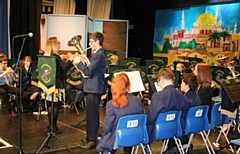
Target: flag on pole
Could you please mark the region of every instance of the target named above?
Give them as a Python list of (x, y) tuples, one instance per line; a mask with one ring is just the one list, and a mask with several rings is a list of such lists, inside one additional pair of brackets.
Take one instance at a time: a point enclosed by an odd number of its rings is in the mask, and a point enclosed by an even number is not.
[(54, 92), (55, 90), (56, 72), (56, 57), (54, 56), (45, 56), (39, 55), (38, 58), (38, 87), (40, 88), (48, 94), (50, 94)]

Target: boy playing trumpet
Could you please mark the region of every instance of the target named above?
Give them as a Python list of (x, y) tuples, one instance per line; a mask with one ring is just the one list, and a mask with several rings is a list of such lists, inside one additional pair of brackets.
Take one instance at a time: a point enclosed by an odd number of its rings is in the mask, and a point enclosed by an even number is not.
[(17, 116), (14, 111), (13, 108), (10, 103), (8, 97), (8, 93), (12, 94), (16, 94), (16, 99), (19, 98), (19, 92), (20, 92), (18, 88), (13, 87), (12, 84), (14, 79), (13, 74), (14, 73), (12, 69), (7, 67), (8, 63), (8, 60), (5, 54), (1, 53), (0, 54), (0, 94), (2, 97), (3, 102), (6, 106), (10, 114), (14, 117), (16, 117)]

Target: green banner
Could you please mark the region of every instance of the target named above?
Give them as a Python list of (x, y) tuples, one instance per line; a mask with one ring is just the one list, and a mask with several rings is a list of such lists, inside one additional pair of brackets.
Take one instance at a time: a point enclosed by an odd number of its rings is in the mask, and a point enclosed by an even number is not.
[(73, 66), (73, 67), (70, 68), (67, 72), (67, 80), (66, 81), (70, 84), (75, 86), (81, 84), (82, 74), (76, 69), (77, 68)]
[(48, 94), (50, 94), (54, 92), (55, 90), (56, 71), (56, 60), (55, 56), (43, 56), (39, 55), (38, 58), (38, 86), (44, 91)]
[(138, 58), (125, 58), (124, 60), (124, 64), (126, 67), (127, 65), (129, 69), (133, 68), (133, 67), (141, 65), (140, 64), (140, 60), (142, 59)]
[(32, 76), (31, 80), (31, 84), (38, 87), (38, 62), (36, 61), (32, 61), (31, 64), (32, 75), (31, 78)]

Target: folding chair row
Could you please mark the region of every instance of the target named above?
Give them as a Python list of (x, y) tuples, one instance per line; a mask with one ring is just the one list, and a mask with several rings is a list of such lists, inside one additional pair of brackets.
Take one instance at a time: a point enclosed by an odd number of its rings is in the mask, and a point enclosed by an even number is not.
[[(208, 114), (209, 106), (197, 106), (189, 109), (186, 119), (185, 129), (183, 131), (182, 129), (180, 120), (182, 112), (177, 110), (165, 112), (166, 113), (160, 113), (157, 118), (154, 130), (155, 134), (155, 140), (163, 140), (163, 143), (161, 151), (162, 154), (167, 145), (168, 147), (169, 139), (173, 138), (180, 154), (188, 153), (188, 148), (190, 145), (192, 140), (195, 133), (200, 133), (209, 154), (210, 153), (215, 153), (215, 152), (209, 140), (207, 133), (213, 125), (208, 123)], [(116, 130), (116, 136), (114, 145), (113, 149), (115, 150), (119, 147), (132, 147), (137, 146), (135, 153), (137, 153), (139, 144), (141, 146), (143, 153), (146, 153), (146, 150), (152, 153), (149, 144), (148, 133), (147, 135), (146, 125), (147, 115), (143, 114), (138, 115), (132, 115), (119, 118), (118, 124)], [(184, 150), (181, 141), (181, 136), (190, 134), (187, 148)], [(132, 153), (135, 151), (133, 147)]]
[[(164, 140), (161, 152), (162, 153), (168, 144), (170, 138), (173, 138), (180, 154), (182, 154), (187, 153), (191, 143), (194, 133), (200, 133), (207, 149), (209, 154), (210, 152), (215, 153), (205, 131), (208, 131), (209, 129), (208, 117), (207, 116), (209, 108), (208, 106), (197, 106), (189, 109), (186, 119), (186, 123), (185, 128), (183, 131), (180, 123), (181, 111), (169, 111), (164, 113), (160, 113), (157, 119), (155, 127), (155, 135), (156, 140)], [(183, 135), (187, 135), (190, 134), (190, 136), (187, 147), (184, 152), (184, 150), (180, 139)]]

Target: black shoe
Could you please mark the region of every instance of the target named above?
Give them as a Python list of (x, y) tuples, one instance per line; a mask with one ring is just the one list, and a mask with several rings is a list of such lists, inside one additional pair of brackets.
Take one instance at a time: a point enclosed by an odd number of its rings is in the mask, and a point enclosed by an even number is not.
[[(53, 133), (57, 134), (61, 134), (63, 132), (59, 131), (60, 130), (56, 127), (53, 127)], [(51, 132), (51, 126), (49, 124), (47, 127), (48, 132)]]
[(92, 141), (87, 141), (89, 142), (84, 143), (81, 145), (80, 146), (81, 149), (94, 149), (96, 146), (96, 142)]
[(59, 131), (58, 127), (53, 127), (53, 132), (56, 134), (61, 134), (63, 132)]
[(175, 146), (171, 147), (173, 148), (168, 148), (167, 150), (162, 153), (163, 154), (178, 154), (179, 152), (177, 147)]

